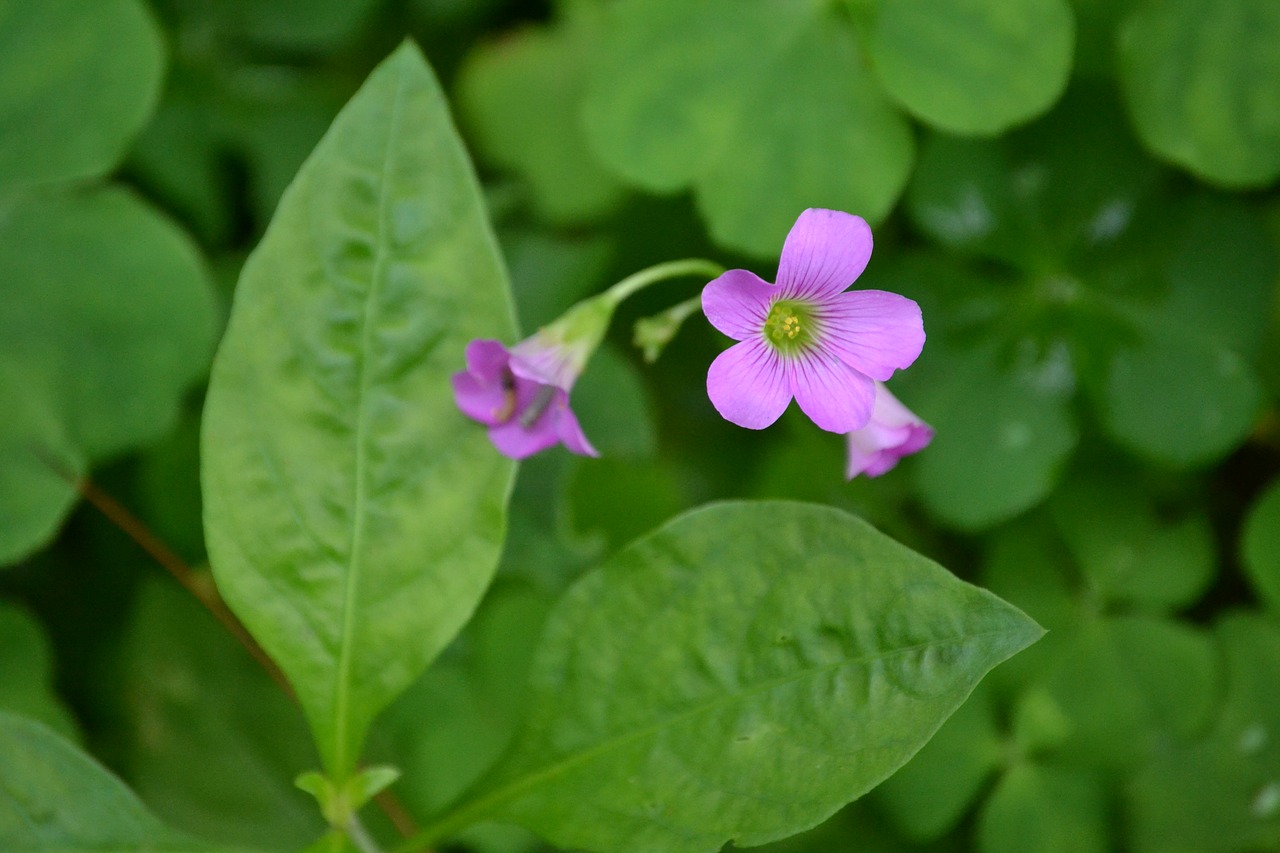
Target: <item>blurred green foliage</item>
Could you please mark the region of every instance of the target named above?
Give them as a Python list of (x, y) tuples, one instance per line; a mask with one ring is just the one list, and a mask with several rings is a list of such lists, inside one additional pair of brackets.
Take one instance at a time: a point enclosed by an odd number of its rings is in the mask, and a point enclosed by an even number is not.
[[(289, 780), (317, 763), (300, 714), (242, 650), (133, 543), (77, 498), (76, 481), (88, 475), (197, 571), (204, 561), (196, 435), (211, 352), (245, 253), (258, 243), (284, 189), (360, 81), (407, 35), (418, 41), (443, 79), (484, 185), (526, 331), (644, 264), (698, 253), (771, 276), (784, 232), (804, 206), (840, 207), (874, 221), (878, 248), (860, 285), (903, 292), (922, 304), (929, 341), (918, 364), (893, 382), (894, 393), (938, 429), (934, 445), (879, 480), (842, 481), (842, 442), (789, 415), (765, 434), (740, 431), (716, 417), (704, 394), (705, 367), (724, 342), (694, 318), (653, 367), (629, 349), (628, 324), (694, 292), (674, 282), (636, 299), (574, 393), (585, 431), (607, 455), (600, 463), (553, 452), (521, 466), (498, 580), (470, 627), (372, 728), (371, 754), (403, 763), (399, 805), (421, 822), (488, 768), (528, 708), (523, 676), (550, 602), (587, 567), (676, 512), (712, 498), (795, 498), (846, 508), (1020, 607), (1051, 631), (1036, 647), (1001, 666), (900, 774), (820, 827), (765, 850), (1249, 852), (1280, 846), (1280, 21), (1274, 0), (803, 0), (559, 0), (97, 0), (0, 3), (0, 560), (0, 707), (50, 728), (0, 712), (0, 788), (25, 767), (68, 768), (96, 790), (67, 821), (93, 830), (78, 841), (128, 849), (162, 843), (296, 850), (323, 830), (312, 806)], [(469, 848), (494, 853), (538, 848), (525, 832), (487, 825), (464, 838)]]

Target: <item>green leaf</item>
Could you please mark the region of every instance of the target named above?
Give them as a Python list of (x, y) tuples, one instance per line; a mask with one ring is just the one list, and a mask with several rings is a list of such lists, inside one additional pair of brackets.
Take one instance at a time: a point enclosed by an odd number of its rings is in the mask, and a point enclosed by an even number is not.
[(1070, 407), (1070, 376), (1064, 387), (1061, 366), (1052, 361), (1040, 366), (1003, 365), (986, 349), (952, 351), (934, 343), (916, 365), (917, 374), (909, 376), (912, 408), (937, 430), (934, 441), (920, 457), (914, 471), (917, 488), (928, 509), (945, 523), (966, 530), (981, 530), (1008, 519), (1042, 501), (1056, 484), (1061, 466), (1077, 445), (1078, 433)]
[(1068, 733), (1058, 746), (1062, 762), (1085, 767), (1125, 769), (1139, 766), (1173, 735), (1186, 740), (1206, 728), (1218, 696), (1217, 663), (1211, 641), (1194, 626), (1150, 617), (1117, 617), (1085, 623), (1071, 639), (1069, 649), (1057, 659), (1057, 664), (1042, 675), (1042, 683), (1070, 724)]
[(932, 739), (900, 770), (890, 777), (876, 789), (875, 798), (905, 835), (915, 840), (926, 841), (940, 837), (952, 829), (980, 794), (987, 780), (1000, 766), (1005, 756), (1005, 746), (996, 724), (995, 711), (989, 690), (980, 685), (969, 698), (943, 725)]
[(0, 671), (5, 675), (0, 682), (0, 709), (43, 723), (64, 737), (78, 739), (77, 723), (52, 688), (52, 653), (41, 626), (34, 616), (16, 604), (0, 601)]
[(1227, 667), (1225, 699), (1219, 703), (1218, 717), (1209, 736), (1198, 742), (1164, 749), (1127, 787), (1129, 839), (1126, 847), (1138, 853), (1236, 853), (1243, 850), (1275, 850), (1280, 841), (1280, 692), (1275, 673), (1280, 672), (1280, 631), (1274, 623), (1253, 615), (1235, 614), (1224, 619), (1215, 630)]
[(0, 711), (0, 792), (0, 849), (73, 853), (93, 851), (197, 851), (211, 848), (187, 838), (160, 823), (117, 778), (43, 725)]
[[(1100, 386), (1093, 388), (1103, 426), (1121, 443), (1164, 464), (1187, 467), (1213, 462), (1235, 448), (1249, 433), (1262, 402), (1263, 387), (1252, 362), (1265, 333), (1280, 265), (1274, 244), (1257, 217), (1240, 202), (1199, 195), (1166, 213), (1168, 254), (1157, 269), (1164, 281), (1162, 291), (1154, 299), (1113, 302), (1113, 310), (1129, 317), (1141, 337), (1113, 355)], [(1230, 287), (1231, 298), (1222, 298), (1223, 287)]]
[(213, 295), (204, 265), (189, 240), (168, 221), (124, 189), (106, 188), (39, 196), (27, 194), (0, 204), (0, 276), (7, 294), (0, 307), (0, 395), (6, 414), (0, 427), (0, 504), (5, 522), (0, 528), (0, 565), (16, 561), (50, 539), (75, 497), (73, 483), (91, 463), (157, 439), (174, 426), (183, 393), (206, 370), (215, 320)]
[(1228, 345), (1158, 333), (1116, 354), (1111, 361), (1098, 403), (1103, 425), (1119, 442), (1156, 460), (1181, 467), (1207, 464), (1226, 454), (1246, 438), (1262, 403), (1262, 386), (1253, 369)]
[(324, 829), (315, 805), (289, 783), (300, 770), (315, 766), (317, 758), (298, 708), (191, 595), (166, 578), (152, 578), (138, 592), (119, 659), (119, 690), (125, 699), (128, 779), (141, 798), (165, 821), (218, 843), (297, 849)]
[(528, 28), (475, 47), (458, 75), (458, 108), (465, 127), (474, 134), (480, 153), (527, 178), (538, 213), (553, 223), (582, 223), (609, 213), (621, 203), (625, 192), (617, 180), (599, 164), (588, 149), (578, 114), (585, 93), (587, 54), (599, 35), (602, 7), (590, 4), (575, 4), (554, 27)]
[(1044, 112), (1062, 93), (1070, 72), (1074, 37), (1072, 10), (1064, 0), (876, 0), (867, 33), (871, 66), (889, 94), (922, 121), (955, 133), (993, 135)]
[(413, 681), (467, 620), (487, 586), (499, 556), (513, 465), (493, 451), (483, 431), (465, 420), (454, 405), (448, 377), (462, 366), (464, 344), (477, 337), (514, 338), (506, 277), (471, 168), (450, 120), (441, 91), (420, 53), (408, 43), (379, 66), (337, 119), (286, 193), (265, 238), (244, 267), (225, 340), (215, 362), (205, 411), (203, 472), (206, 530), (215, 575), (227, 601), (293, 682), (330, 777), (341, 784), (352, 771), (372, 717)]
[(978, 820), (976, 849), (982, 853), (1102, 853), (1113, 849), (1107, 829), (1107, 806), (1101, 781), (1089, 773), (1024, 763), (1015, 767), (1004, 777), (982, 809)]
[(1280, 47), (1280, 7), (1271, 0), (1165, 0), (1161, 2), (1146, 1), (1121, 25), (1118, 35), (1120, 81), (1136, 128), (1145, 145), (1158, 156), (1188, 169), (1205, 180), (1227, 187), (1260, 187), (1280, 177)]
[(1053, 515), (1070, 551), (1099, 599), (1109, 604), (1169, 610), (1192, 605), (1214, 580), (1217, 566), (1213, 536), (1207, 517), (1199, 513), (1175, 519), (1163, 517), (1148, 497), (1130, 483), (1102, 473), (1069, 482), (1051, 501)]
[(1280, 612), (1280, 480), (1276, 480), (1250, 508), (1244, 525), (1240, 548), (1242, 561), (1246, 572), (1254, 588), (1264, 603), (1275, 611)]
[(484, 817), (520, 823), (560, 846), (605, 850), (717, 851), (727, 839), (751, 847), (813, 826), (887, 777), (923, 745), (991, 667), (1033, 642), (1042, 630), (1020, 612), (840, 511), (805, 504), (757, 502), (714, 505), (688, 513), (633, 544), (573, 586), (553, 611), (534, 661), (530, 718), (508, 755), (436, 829), (441, 837)]
[(851, 28), (838, 12), (811, 4), (781, 4), (758, 0), (715, 0), (691, 5), (680, 0), (628, 0), (610, 7), (609, 26), (599, 44), (583, 110), (588, 141), (602, 162), (629, 181), (653, 192), (675, 192), (691, 184), (715, 241), (756, 256), (776, 256), (797, 212), (809, 206), (854, 210), (874, 222), (886, 216), (904, 186), (914, 153), (908, 123), (892, 108), (871, 79)]
[(0, 194), (17, 186), (98, 176), (110, 172), (121, 160), (130, 141), (152, 111), (159, 93), (164, 60), (160, 34), (141, 0), (50, 0), (36, 4), (14, 0), (0, 1)]

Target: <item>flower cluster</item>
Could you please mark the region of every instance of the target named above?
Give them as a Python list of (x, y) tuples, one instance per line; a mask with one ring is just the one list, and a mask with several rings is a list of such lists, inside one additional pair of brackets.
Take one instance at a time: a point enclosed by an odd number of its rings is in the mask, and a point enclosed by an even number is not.
[(462, 413), (488, 427), (489, 439), (502, 454), (513, 459), (522, 459), (562, 442), (574, 454), (599, 456), (586, 437), (568, 403), (569, 390), (576, 375), (564, 369), (557, 371), (546, 368), (562, 363), (559, 352), (547, 349), (534, 337), (523, 342), (509, 351), (500, 341), (483, 339), (468, 343), (465, 354), (467, 370), (454, 374), (452, 382), (456, 402)]
[(862, 218), (838, 211), (810, 209), (803, 212), (785, 240), (775, 285), (745, 270), (730, 270), (706, 285), (702, 297), (704, 313), (713, 326), (738, 342), (715, 359), (708, 372), (707, 391), (714, 406), (724, 418), (744, 428), (761, 429), (773, 424), (794, 399), (804, 413), (825, 430), (849, 435), (849, 478), (863, 472), (873, 477), (892, 468), (899, 457), (921, 450), (932, 439), (932, 430), (903, 406), (882, 384), (897, 370), (910, 366), (921, 353), (925, 338), (919, 306), (910, 299), (880, 290), (845, 290), (864, 271), (873, 249), (871, 230)]
[[(838, 211), (811, 208), (802, 213), (785, 240), (775, 284), (743, 269), (725, 270), (704, 287), (700, 302), (711, 325), (738, 342), (714, 359), (706, 378), (709, 399), (724, 418), (747, 429), (763, 429), (776, 421), (793, 400), (822, 429), (848, 435), (847, 477), (880, 475), (931, 442), (933, 430), (898, 401), (883, 384), (896, 371), (910, 366), (921, 353), (925, 338), (919, 305), (906, 297), (878, 290), (846, 290), (864, 271), (873, 249), (871, 230), (862, 218)], [(455, 400), (464, 414), (488, 427), (490, 439), (501, 453), (517, 460), (559, 443), (581, 455), (597, 456), (569, 406), (569, 391), (604, 334), (614, 309), (622, 299), (655, 280), (707, 268), (707, 262), (681, 261), (647, 270), (572, 308), (562, 318), (509, 350), (497, 340), (473, 340), (466, 349), (466, 370), (453, 375)], [(683, 303), (640, 331), (651, 360), (694, 308)]]

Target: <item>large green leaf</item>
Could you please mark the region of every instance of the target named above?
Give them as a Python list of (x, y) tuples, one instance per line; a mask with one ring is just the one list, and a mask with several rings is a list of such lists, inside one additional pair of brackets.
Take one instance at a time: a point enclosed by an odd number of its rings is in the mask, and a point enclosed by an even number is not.
[(613, 6), (590, 80), (583, 113), (589, 142), (604, 163), (628, 180), (652, 191), (673, 192), (692, 184), (712, 235), (722, 244), (758, 256), (775, 256), (798, 211), (811, 206), (852, 210), (874, 221), (885, 217), (905, 184), (914, 151), (908, 125), (873, 83), (850, 26), (836, 11), (809, 4), (791, 4), (760, 0), (711, 0), (693, 5), (678, 0), (628, 0)]
[(937, 729), (988, 669), (1037, 639), (1042, 629), (993, 595), (961, 582), (938, 566), (840, 511), (806, 504), (753, 502), (715, 505), (691, 512), (628, 547), (572, 587), (553, 611), (533, 665), (530, 719), (508, 755), (437, 828), (442, 835), (485, 817), (525, 824), (558, 845), (600, 850), (716, 851), (729, 839), (747, 847), (787, 836), (815, 825), (898, 769)]
[(872, 66), (888, 92), (914, 114), (931, 125), (956, 133), (995, 134), (1046, 110), (1065, 88), (1071, 65), (1074, 33), (1073, 18), (1066, 0), (876, 0), (868, 34)]
[(95, 176), (109, 172), (122, 158), (129, 142), (150, 113), (158, 96), (163, 67), (161, 38), (142, 0), (43, 0), (37, 4), (20, 0), (0, 0), (0, 192), (22, 185)]
[(1280, 176), (1280, 5), (1271, 0), (1146, 0), (1122, 25), (1118, 33), (1120, 78), (1138, 134), (1150, 150), (1212, 182), (1231, 187), (1263, 186)]
[(125, 853), (196, 851), (210, 849), (162, 825), (119, 780), (87, 756), (38, 723), (0, 711), (0, 811), (0, 848), (7, 850), (55, 853), (75, 853), (110, 850)]
[(44, 543), (53, 534), (74, 498), (73, 479), (83, 474), (88, 464), (158, 438), (174, 424), (184, 390), (206, 369), (215, 325), (212, 290), (202, 263), (190, 241), (169, 222), (123, 189), (105, 188), (41, 196), (25, 194), (0, 205), (0, 279), (6, 295), (0, 302), (0, 397), (5, 413), (0, 425), (0, 564), (13, 562)]
[(214, 365), (202, 434), (206, 533), (216, 579), (229, 603), (288, 676), (297, 692), (331, 776), (349, 776), (371, 719), (415, 678), (466, 621), (489, 582), (498, 557), (513, 466), (493, 450), (482, 430), (467, 423), (453, 405), (448, 376), (461, 367), (464, 345), (475, 337), (514, 337), (507, 282), (470, 164), (456, 134), (438, 85), (417, 49), (408, 43), (380, 65), (334, 123), (283, 198), (269, 230), (243, 271), (227, 334)]

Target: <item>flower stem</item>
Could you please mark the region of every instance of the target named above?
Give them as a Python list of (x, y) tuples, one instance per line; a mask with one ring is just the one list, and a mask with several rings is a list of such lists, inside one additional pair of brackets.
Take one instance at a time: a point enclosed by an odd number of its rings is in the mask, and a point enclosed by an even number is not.
[(344, 831), (355, 847), (362, 853), (383, 853), (382, 849), (364, 827), (357, 816), (353, 814), (345, 826)]
[(709, 280), (725, 273), (724, 267), (709, 260), (694, 258), (660, 263), (637, 272), (625, 278), (607, 290), (604, 295), (616, 306), (635, 293), (656, 282), (684, 276), (705, 276)]

